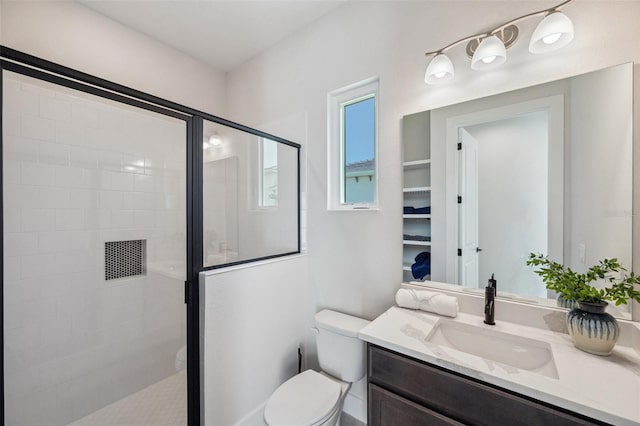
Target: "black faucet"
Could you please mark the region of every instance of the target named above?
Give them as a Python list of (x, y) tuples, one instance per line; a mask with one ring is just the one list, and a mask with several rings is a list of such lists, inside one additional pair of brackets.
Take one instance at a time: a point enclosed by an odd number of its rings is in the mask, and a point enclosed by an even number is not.
[(497, 282), (494, 277), (494, 274), (492, 273), (491, 277), (488, 281), (488, 285), (485, 289), (485, 299), (484, 312), (485, 316), (484, 323), (490, 325), (495, 325), (495, 300), (497, 289)]

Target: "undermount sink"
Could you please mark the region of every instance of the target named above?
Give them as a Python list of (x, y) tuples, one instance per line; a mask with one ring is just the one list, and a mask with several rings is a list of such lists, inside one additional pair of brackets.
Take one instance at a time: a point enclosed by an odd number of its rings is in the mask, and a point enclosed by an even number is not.
[(436, 345), (450, 348), (522, 370), (533, 372), (557, 379), (559, 378), (550, 345), (546, 342), (505, 333), (483, 327), (450, 321), (440, 320), (425, 340)]

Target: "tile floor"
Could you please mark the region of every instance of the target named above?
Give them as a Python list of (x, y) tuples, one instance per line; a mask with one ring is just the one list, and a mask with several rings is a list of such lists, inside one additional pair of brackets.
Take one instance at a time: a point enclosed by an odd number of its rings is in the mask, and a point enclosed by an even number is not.
[(89, 415), (70, 424), (69, 426), (105, 426), (109, 425), (128, 426), (187, 426), (187, 392), (186, 371), (183, 370), (167, 378), (129, 396), (121, 400), (111, 404)]

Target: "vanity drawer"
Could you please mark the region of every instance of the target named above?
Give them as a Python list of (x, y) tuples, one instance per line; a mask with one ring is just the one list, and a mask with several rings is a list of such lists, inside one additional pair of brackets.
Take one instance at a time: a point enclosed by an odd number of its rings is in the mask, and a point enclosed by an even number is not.
[(462, 426), (462, 424), (390, 392), (371, 383), (368, 388), (369, 398), (368, 426), (422, 426), (426, 425), (433, 426)]
[(478, 382), (370, 344), (368, 344), (368, 368), (369, 382), (450, 418), (466, 424), (494, 426), (499, 425), (507, 425), (511, 426), (550, 425), (556, 426), (602, 424), (592, 420), (542, 404), (483, 383)]

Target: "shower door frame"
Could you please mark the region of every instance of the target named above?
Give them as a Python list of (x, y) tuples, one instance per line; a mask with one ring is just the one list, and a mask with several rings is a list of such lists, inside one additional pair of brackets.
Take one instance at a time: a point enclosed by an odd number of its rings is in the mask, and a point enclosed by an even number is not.
[[(193, 148), (197, 135), (194, 116), (160, 104), (169, 102), (144, 93), (12, 49), (0, 45), (0, 72), (8, 71), (76, 90), (99, 97), (184, 121), (186, 127), (185, 142), (187, 155), (186, 162), (186, 238), (187, 258), (185, 274), (185, 302), (187, 306), (187, 389), (188, 425), (200, 425), (199, 319), (198, 276), (200, 259), (196, 259), (194, 248), (199, 242), (193, 238), (197, 221), (193, 221), (193, 215), (197, 208), (196, 193), (194, 189), (198, 187), (197, 174), (193, 166), (195, 157), (201, 156), (201, 150)], [(0, 316), (4, 319), (4, 229), (3, 170), (2, 149), (0, 149), (0, 235), (2, 239), (0, 246), (0, 310)], [(5, 420), (4, 363), (4, 327), (2, 327), (0, 338), (2, 349), (0, 356), (1, 399), (0, 416), (3, 425)], [(0, 74), (0, 101), (3, 97), (4, 74)], [(0, 120), (0, 148), (3, 140), (3, 119)], [(0, 102), (0, 119), (2, 116), (4, 105)]]

